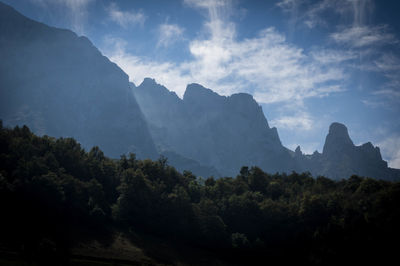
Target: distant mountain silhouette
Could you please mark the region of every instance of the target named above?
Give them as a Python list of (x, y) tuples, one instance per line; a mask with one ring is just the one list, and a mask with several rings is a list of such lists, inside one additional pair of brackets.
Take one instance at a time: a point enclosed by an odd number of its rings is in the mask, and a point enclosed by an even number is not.
[(327, 176), (334, 179), (340, 179), (344, 177), (348, 177), (354, 174), (382, 179), (395, 180), (400, 178), (400, 170), (389, 168), (386, 161), (382, 160), (380, 149), (374, 146), (369, 142), (359, 146), (354, 145), (349, 135), (345, 125), (335, 122), (330, 125), (329, 132), (326, 138), (322, 154), (316, 152), (312, 155), (300, 156), (296, 155), (299, 170), (309, 171), (316, 175), (320, 175)]
[(276, 128), (270, 128), (261, 108), (251, 95), (243, 93), (235, 94), (228, 97), (222, 96), (198, 84), (189, 84), (182, 99), (163, 86), (156, 83), (154, 79), (146, 78), (140, 86), (133, 88), (137, 100), (149, 124), (154, 141), (159, 148), (174, 152), (195, 160), (204, 165), (214, 167), (224, 176), (233, 176), (237, 174), (241, 166), (258, 166), (269, 173), (297, 171), (301, 172), (308, 171), (315, 176), (322, 175), (335, 179), (347, 178), (354, 174), (378, 178), (394, 180), (400, 177), (400, 170), (388, 168), (386, 162), (382, 160), (379, 148), (374, 146), (369, 142), (360, 146), (355, 146), (350, 138), (346, 127), (339, 123), (332, 123), (326, 139), (322, 154), (317, 152), (311, 155), (304, 155), (299, 147), (293, 152), (283, 146), (280, 141)]
[(90, 148), (95, 145), (99, 145), (108, 156), (119, 158), (122, 153), (135, 152), (141, 158), (149, 157), (155, 159), (158, 155), (142, 113), (131, 91), (127, 75), (115, 64), (111, 62), (97, 50), (86, 37), (79, 37), (74, 33), (68, 30), (54, 28), (34, 21), (25, 17), (7, 5), (0, 3), (0, 117), (6, 125), (12, 126), (26, 124), (36, 133), (41, 135), (45, 134), (57, 137), (75, 137), (85, 148)]

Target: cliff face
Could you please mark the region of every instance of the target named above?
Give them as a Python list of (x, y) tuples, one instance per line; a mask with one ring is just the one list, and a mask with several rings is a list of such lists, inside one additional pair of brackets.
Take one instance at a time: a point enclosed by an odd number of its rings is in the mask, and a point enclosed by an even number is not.
[(383, 161), (378, 147), (375, 147), (369, 142), (359, 146), (355, 146), (349, 136), (346, 126), (339, 123), (332, 123), (329, 129), (329, 132), (326, 139), (321, 159), (323, 168), (318, 170), (322, 175), (326, 175), (332, 178), (338, 179), (355, 174), (365, 176), (380, 178), (393, 178), (387, 165), (387, 162)]
[(0, 3), (0, 117), (6, 125), (12, 126), (26, 124), (37, 134), (55, 136), (74, 137), (87, 148), (97, 145), (109, 156), (118, 158), (122, 153), (135, 152), (141, 157), (157, 158), (157, 153), (142, 113), (130, 89), (128, 77), (118, 66), (111, 62), (98, 51), (87, 38), (78, 36), (72, 31), (53, 28), (26, 18), (8, 6)]
[(348, 133), (348, 131), (345, 125), (338, 123), (332, 123), (330, 126), (328, 135), (326, 137), (325, 143), (323, 149), (323, 154), (333, 159), (340, 158), (344, 154), (348, 154), (352, 152), (354, 145)]
[(133, 90), (147, 120), (151, 124), (150, 128), (154, 139), (160, 149), (171, 150), (188, 158), (193, 159), (204, 165), (215, 167), (223, 175), (235, 176), (243, 165), (258, 166), (271, 172), (293, 170), (293, 161), (288, 150), (282, 146), (275, 128), (270, 128), (261, 108), (256, 102), (251, 95), (242, 93), (232, 95), (228, 97), (222, 96), (198, 84), (189, 84), (182, 100), (162, 86), (158, 84), (153, 80), (145, 79), (141, 85)]

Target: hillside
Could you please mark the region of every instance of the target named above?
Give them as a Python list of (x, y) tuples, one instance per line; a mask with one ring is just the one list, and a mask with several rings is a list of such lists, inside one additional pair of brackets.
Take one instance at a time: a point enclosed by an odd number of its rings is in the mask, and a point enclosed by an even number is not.
[(397, 204), (400, 199), (400, 187), (398, 182), (381, 181), (355, 176), (337, 182), (323, 177), (313, 178), (307, 174), (271, 175), (256, 167), (251, 168), (243, 167), (235, 178), (205, 179), (199, 178), (187, 172), (179, 173), (164, 161), (137, 160), (134, 155), (122, 156), (120, 160), (111, 160), (96, 146), (86, 153), (73, 138), (36, 137), (27, 127), (8, 129), (0, 124), (0, 207), (2, 214), (0, 262), (8, 260), (5, 254), (13, 254), (13, 258), (21, 261), (52, 265), (62, 262), (94, 261), (108, 263), (134, 264), (215, 265), (231, 264), (242, 265), (255, 265), (265, 261), (275, 264), (337, 265), (345, 263), (387, 263), (396, 256), (394, 243), (400, 236), (399, 224), (400, 214)]

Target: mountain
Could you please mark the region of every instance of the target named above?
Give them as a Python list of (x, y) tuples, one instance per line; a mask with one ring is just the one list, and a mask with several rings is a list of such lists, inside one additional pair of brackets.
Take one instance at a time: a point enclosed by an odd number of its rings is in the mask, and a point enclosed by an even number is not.
[(235, 176), (243, 165), (257, 165), (271, 172), (294, 170), (294, 161), (289, 150), (282, 146), (276, 128), (270, 128), (261, 108), (251, 95), (243, 93), (235, 94), (228, 97), (222, 96), (198, 84), (189, 84), (182, 99), (163, 86), (156, 83), (154, 79), (147, 78), (137, 87), (133, 87), (134, 93), (143, 112), (150, 126), (150, 130), (154, 140), (159, 149), (171, 151), (196, 161), (203, 165), (214, 167), (224, 176)]
[(183, 99), (148, 77), (137, 87), (128, 81), (128, 76), (117, 66), (100, 53), (86, 37), (79, 37), (71, 31), (48, 26), (25, 17), (7, 5), (0, 3), (0, 118), (6, 126), (27, 125), (37, 134), (58, 137), (75, 137), (86, 149), (99, 145), (107, 156), (116, 158), (125, 153), (134, 152), (138, 158), (156, 158), (160, 155), (167, 157), (169, 163), (181, 171), (190, 169), (194, 174), (204, 176), (236, 176), (242, 166), (257, 166), (270, 173), (298, 171), (308, 171), (315, 176), (322, 175), (335, 179), (346, 178), (354, 174), (384, 179), (396, 180), (400, 179), (400, 170), (389, 168), (381, 156), (379, 148), (368, 142), (360, 146), (354, 145), (345, 126), (334, 122), (330, 127), (322, 153), (316, 152), (311, 155), (304, 155), (299, 147), (293, 152), (282, 145), (276, 128), (270, 127), (260, 106), (251, 95), (244, 93), (222, 96), (198, 84), (188, 84)]
[(400, 177), (400, 170), (389, 168), (386, 161), (382, 159), (379, 147), (374, 147), (370, 141), (359, 146), (354, 145), (348, 133), (347, 126), (336, 122), (331, 124), (324, 145), (322, 154), (316, 152), (310, 156), (296, 157), (300, 161), (301, 169), (310, 171), (316, 175), (320, 175), (327, 176), (334, 179), (339, 179), (353, 175), (367, 176), (382, 179), (395, 180)]
[(185, 109), (181, 103), (181, 101), (175, 93), (156, 83), (154, 79), (146, 78), (138, 88), (131, 82), (131, 86), (137, 99), (142, 103), (141, 107), (148, 123), (152, 137), (156, 144), (158, 152), (163, 156), (167, 158), (169, 164), (174, 165), (179, 171), (189, 170), (195, 174), (205, 177), (214, 176), (220, 176), (220, 173), (212, 166), (202, 164), (189, 155), (175, 147), (187, 148), (188, 151), (192, 147), (189, 142), (182, 143), (181, 136), (186, 135), (179, 133), (187, 128), (186, 124)]
[[(139, 104), (149, 124), (152, 136), (159, 150), (186, 157), (196, 161), (205, 166), (213, 167), (224, 176), (234, 176), (238, 173), (241, 166), (258, 166), (269, 173), (298, 171), (299, 172), (309, 172), (314, 176), (322, 175), (335, 179), (347, 178), (354, 174), (382, 179), (395, 180), (400, 179), (400, 170), (388, 168), (387, 163), (382, 159), (379, 148), (374, 146), (369, 142), (360, 146), (355, 146), (352, 141), (345, 125), (338, 123), (331, 123), (322, 153), (316, 152), (311, 155), (302, 154), (300, 146), (293, 152), (282, 145), (276, 128), (270, 128), (261, 108), (251, 95), (243, 93), (234, 94), (228, 97), (220, 95), (198, 84), (192, 84), (188, 85), (182, 99), (162, 85), (156, 83), (154, 79), (147, 78), (137, 87), (132, 87)], [(172, 165), (182, 169), (181, 162), (175, 160)]]
[(141, 158), (156, 158), (158, 155), (142, 113), (130, 88), (128, 77), (117, 65), (111, 62), (97, 50), (86, 37), (79, 37), (71, 31), (47, 26), (25, 17), (9, 6), (0, 3), (0, 117), (6, 125), (10, 126), (27, 124), (35, 133), (41, 135), (45, 134), (57, 137), (75, 137), (86, 149), (96, 145), (100, 146), (107, 156), (118, 158), (122, 153), (135, 152)]

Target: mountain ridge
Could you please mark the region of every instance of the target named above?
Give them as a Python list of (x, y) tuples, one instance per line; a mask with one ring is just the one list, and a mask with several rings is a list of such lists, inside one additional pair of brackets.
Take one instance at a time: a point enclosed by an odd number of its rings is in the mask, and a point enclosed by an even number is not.
[[(392, 180), (400, 178), (400, 170), (389, 168), (386, 161), (382, 160), (379, 147), (374, 147), (370, 141), (357, 147), (352, 141), (345, 125), (337, 122), (333, 122), (326, 137), (322, 153), (303, 154), (299, 145), (293, 152), (282, 145), (276, 127), (270, 128), (262, 110), (251, 94), (239, 93), (228, 96), (221, 96), (217, 93), (196, 83), (189, 84), (181, 100), (175, 93), (169, 95), (166, 88), (152, 79), (152, 83), (133, 88), (136, 97), (147, 120), (156, 124), (161, 121), (158, 127), (166, 129), (162, 134), (164, 138), (162, 144), (180, 154), (216, 168), (223, 176), (236, 174), (238, 169), (231, 168), (227, 165), (217, 168), (221, 165), (221, 159), (225, 156), (239, 165), (258, 166), (268, 172), (288, 172), (295, 171), (302, 172), (307, 171), (316, 176), (322, 175), (337, 179), (348, 177), (355, 174)], [(222, 148), (218, 144), (233, 136), (230, 145), (222, 145), (224, 154), (213, 161), (204, 159), (201, 154), (203, 147), (216, 146)], [(191, 145), (193, 153), (188, 153), (167, 139), (176, 137), (167, 134), (179, 134), (177, 138), (181, 144), (189, 134), (193, 141)], [(210, 138), (208, 132), (223, 125), (227, 126), (223, 131), (227, 134)], [(256, 140), (257, 145), (253, 145), (251, 149), (230, 147), (247, 141), (246, 145)], [(232, 157), (232, 154), (242, 153), (247, 156), (247, 160)], [(185, 128), (179, 133), (171, 133), (170, 127)], [(193, 128), (201, 132), (199, 136), (193, 138)], [(154, 90), (148, 87), (157, 86), (159, 94), (153, 94)], [(218, 155), (218, 149), (210, 152), (210, 157)], [(163, 97), (167, 95), (175, 100), (167, 102)], [(155, 142), (158, 143), (157, 133), (153, 132)], [(172, 110), (178, 110), (180, 115)], [(210, 141), (204, 143), (204, 139)], [(251, 158), (251, 154), (257, 154)], [(234, 125), (243, 125), (238, 127)]]
[[(240, 166), (254, 162), (258, 164), (263, 162), (259, 159), (269, 154), (254, 154), (252, 149), (258, 146), (257, 140), (267, 144), (268, 150), (279, 156), (290, 156), (281, 145), (276, 129), (269, 128), (268, 123), (263, 114), (261, 108), (251, 95), (242, 93), (229, 96), (221, 96), (209, 89), (194, 83), (188, 85), (182, 100), (175, 95), (169, 95), (165, 87), (153, 82), (153, 86), (157, 86), (158, 90), (165, 90), (161, 93), (154, 94), (155, 89), (147, 89), (150, 84), (146, 81), (133, 89), (136, 97), (147, 120), (155, 125), (151, 127), (153, 138), (160, 146), (167, 147), (184, 156), (195, 160), (204, 165), (214, 166), (223, 175), (235, 175), (240, 170)], [(235, 143), (238, 137), (243, 137), (243, 144)], [(232, 158), (231, 153), (243, 154)], [(163, 129), (158, 132), (154, 128)], [(278, 165), (274, 170), (280, 170)]]

